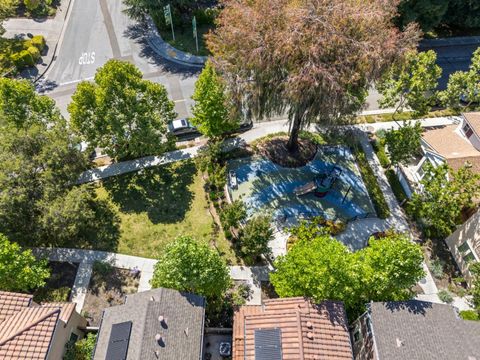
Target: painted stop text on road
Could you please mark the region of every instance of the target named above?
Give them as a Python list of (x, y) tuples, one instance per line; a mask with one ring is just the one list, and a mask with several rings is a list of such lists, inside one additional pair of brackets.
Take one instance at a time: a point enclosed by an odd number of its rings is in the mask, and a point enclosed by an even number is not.
[(79, 65), (86, 65), (93, 64), (95, 61), (95, 52), (91, 51), (93, 52), (86, 52), (82, 53), (79, 59)]

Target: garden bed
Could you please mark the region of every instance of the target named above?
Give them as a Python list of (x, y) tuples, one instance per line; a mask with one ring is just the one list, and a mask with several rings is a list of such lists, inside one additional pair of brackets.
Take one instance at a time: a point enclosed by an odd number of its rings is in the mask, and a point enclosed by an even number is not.
[(48, 264), (51, 271), (51, 275), (43, 288), (37, 289), (34, 293), (34, 301), (38, 303), (49, 302), (65, 302), (70, 301), (71, 291), (73, 287), (78, 269), (79, 263), (61, 262), (55, 262), (53, 261)]
[(104, 309), (112, 306), (124, 304), (126, 295), (138, 292), (140, 274), (134, 274), (131, 270), (116, 268), (106, 263), (95, 263), (86, 296), (82, 312), (89, 322), (90, 326), (99, 326), (101, 321), (102, 313)]
[(291, 153), (287, 148), (288, 136), (279, 136), (262, 141), (258, 143), (256, 148), (258, 153), (275, 163), (283, 167), (303, 167), (315, 157), (317, 150), (317, 144), (312, 140), (303, 138), (299, 138), (299, 148), (297, 153)]

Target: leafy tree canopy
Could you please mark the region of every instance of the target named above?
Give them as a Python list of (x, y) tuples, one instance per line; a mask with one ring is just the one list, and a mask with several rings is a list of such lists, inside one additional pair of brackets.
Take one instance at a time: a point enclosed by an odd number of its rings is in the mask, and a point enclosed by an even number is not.
[[(300, 237), (285, 256), (277, 258), (275, 265), (276, 271), (269, 276), (276, 291), (281, 297), (302, 296), (312, 297), (315, 301), (321, 301), (326, 299), (343, 301), (350, 316), (357, 315), (364, 309), (364, 305), (370, 301), (384, 301), (407, 300), (412, 296), (411, 289), (424, 275), (422, 267), (423, 256), (420, 246), (412, 242), (404, 235), (392, 233), (380, 240), (370, 239), (369, 246), (362, 250), (352, 253), (340, 242), (325, 234), (312, 237)], [(296, 234), (309, 234), (301, 231)]]
[(227, 101), (226, 88), (224, 83), (210, 62), (209, 60), (202, 71), (195, 85), (195, 90), (192, 99), (196, 102), (192, 109), (193, 116), (191, 120), (193, 124), (198, 128), (201, 133), (211, 138), (216, 138), (221, 136), (238, 128), (238, 121), (231, 119), (227, 105)]
[(421, 191), (414, 194), (411, 204), (413, 210), (419, 218), (423, 220), (434, 236), (444, 237), (449, 235), (461, 221), (462, 210), (467, 209), (474, 206), (473, 199), (480, 197), (480, 175), (474, 173), (468, 164), (456, 171), (452, 170), (446, 163), (434, 168), (428, 160), (424, 166), (425, 175), (421, 181)]
[(217, 300), (223, 296), (231, 284), (231, 280), (228, 269), (224, 261), (217, 252), (206, 244), (197, 241), (190, 237), (183, 236), (177, 239), (166, 247), (165, 253), (161, 257), (155, 267), (151, 284), (153, 288), (164, 287), (189, 292), (205, 296), (208, 299), (212, 299)]
[(22, 250), (18, 244), (10, 241), (2, 234), (0, 234), (0, 290), (17, 292), (28, 291), (45, 285), (45, 281), (51, 275), (46, 260), (37, 260), (33, 255), (30, 250)]
[(402, 164), (406, 165), (419, 150), (421, 145), (421, 140), (422, 128), (420, 122), (415, 122), (414, 126), (409, 122), (405, 121), (400, 128), (390, 130), (385, 133), (385, 144), (387, 145), (391, 163), (395, 166)]
[(459, 71), (450, 75), (447, 87), (447, 89), (440, 93), (440, 97), (445, 106), (458, 110), (462, 109), (462, 104), (460, 103), (460, 99), (466, 102), (467, 106), (471, 104), (480, 102), (480, 48), (474, 52), (470, 67), (468, 71)]
[(253, 263), (255, 259), (261, 255), (263, 255), (269, 258), (271, 254), (271, 250), (269, 243), (273, 238), (273, 230), (271, 226), (271, 217), (267, 215), (256, 215), (249, 220), (243, 230), (240, 237), (240, 245), (243, 256), (248, 260)]
[(370, 1), (336, 0), (334, 7), (330, 0), (309, 0), (305, 1), (285, 0), (225, 0), (223, 10), (217, 20), (217, 29), (208, 36), (208, 45), (215, 58), (215, 65), (227, 82), (227, 86), (237, 108), (244, 108), (255, 117), (262, 118), (287, 112), (292, 127), (288, 147), (291, 152), (298, 151), (298, 137), (300, 129), (310, 122), (337, 123), (346, 116), (356, 113), (364, 103), (368, 88), (394, 60), (403, 55), (406, 49), (413, 48), (418, 40), (415, 26), (408, 26), (402, 34), (392, 22), (398, 2), (375, 0)]
[(402, 27), (414, 22), (418, 23), (424, 32), (428, 32), (441, 24), (448, 9), (451, 0), (402, 0), (398, 9), (400, 15), (399, 18), (399, 23)]
[(383, 97), (380, 102), (381, 107), (395, 107), (396, 111), (402, 111), (406, 108), (411, 109), (416, 117), (427, 114), (430, 110), (436, 97), (436, 89), (442, 70), (436, 63), (436, 53), (432, 50), (425, 52), (420, 52), (412, 51), (407, 53), (405, 58), (394, 64), (381, 78), (377, 85), (377, 89)]
[(72, 102), (68, 107), (71, 117), (72, 126), (90, 146), (103, 148), (108, 155), (115, 159), (134, 158), (161, 153), (166, 150), (169, 143), (167, 139), (167, 123), (175, 118), (174, 105), (168, 98), (167, 92), (164, 86), (143, 79), (140, 70), (130, 63), (116, 60), (110, 60), (101, 68), (97, 70), (94, 83), (88, 82), (81, 82), (72, 98)]
[[(0, 231), (12, 240), (26, 246), (52, 245), (57, 246), (88, 246), (94, 242), (100, 246), (112, 243), (112, 236), (119, 235), (114, 216), (107, 205), (96, 201), (93, 189), (78, 189), (73, 187), (82, 171), (86, 170), (88, 165), (86, 157), (78, 149), (79, 140), (71, 133), (66, 123), (52, 101), (45, 97), (36, 95), (33, 86), (24, 81), (1, 79), (0, 84)], [(92, 214), (104, 213), (105, 217), (93, 219)], [(109, 223), (108, 231), (103, 227)], [(11, 102), (11, 96), (17, 100)]]

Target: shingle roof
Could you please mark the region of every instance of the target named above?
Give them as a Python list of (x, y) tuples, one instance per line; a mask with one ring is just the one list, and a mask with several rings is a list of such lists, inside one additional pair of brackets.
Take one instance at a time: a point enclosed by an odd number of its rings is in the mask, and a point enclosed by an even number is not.
[(465, 138), (456, 132), (458, 125), (449, 125), (426, 130), (422, 135), (425, 142), (436, 152), (444, 158), (448, 160), (451, 159), (472, 158), (476, 157), (480, 158), (480, 152)]
[(233, 360), (255, 359), (255, 330), (262, 329), (281, 329), (282, 360), (293, 359), (298, 360), (307, 359), (352, 359), (352, 352), (345, 311), (342, 302), (325, 301), (319, 304), (315, 304), (306, 298), (298, 297), (296, 298), (274, 299), (266, 300), (263, 306), (248, 306), (240, 307), (234, 317), (233, 344)]
[(35, 304), (32, 300), (32, 295), (6, 292), (0, 291), (0, 359), (45, 359), (54, 333), (55, 328), (59, 319), (67, 323), (76, 305), (72, 303)]
[(459, 318), (453, 306), (414, 300), (404, 302), (371, 303), (369, 310), (371, 317), (371, 323), (379, 359), (386, 360), (480, 360), (480, 322), (467, 321)]
[[(169, 289), (159, 288), (139, 293), (128, 295), (125, 304), (105, 309), (102, 320), (95, 351), (94, 359), (105, 359), (111, 333), (112, 325), (128, 321), (133, 322), (128, 346), (127, 359), (141, 360), (176, 359), (188, 360), (193, 359), (197, 360), (201, 357), (203, 342), (205, 299), (200, 296), (184, 293)], [(159, 343), (155, 338), (157, 334), (163, 338)], [(163, 324), (158, 320), (161, 315), (164, 319)]]

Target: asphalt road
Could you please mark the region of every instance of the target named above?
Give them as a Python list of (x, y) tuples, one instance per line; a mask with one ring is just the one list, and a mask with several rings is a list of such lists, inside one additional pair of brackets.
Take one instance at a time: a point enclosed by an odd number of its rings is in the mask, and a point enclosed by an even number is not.
[(74, 0), (68, 23), (55, 60), (45, 77), (46, 81), (51, 89), (47, 94), (56, 100), (57, 104), (64, 115), (68, 115), (66, 109), (78, 82), (92, 79), (97, 69), (113, 58), (133, 62), (144, 74), (144, 78), (163, 84), (167, 89), (171, 98), (175, 103), (175, 108), (179, 117), (188, 116), (193, 102), (190, 98), (193, 93), (195, 81), (198, 75), (198, 69), (190, 69), (167, 61), (152, 52), (143, 39), (143, 30), (123, 13), (122, 0)]
[[(55, 61), (46, 75), (46, 80), (53, 89), (47, 93), (55, 99), (63, 114), (68, 117), (66, 109), (71, 97), (79, 81), (92, 79), (97, 69), (111, 58), (126, 60), (135, 64), (144, 74), (144, 78), (163, 84), (174, 102), (178, 117), (189, 116), (193, 102), (190, 98), (193, 93), (195, 83), (199, 71), (171, 63), (161, 58), (152, 51), (143, 39), (143, 30), (123, 13), (121, 0), (73, 0), (73, 4), (69, 21)], [(476, 38), (424, 41), (419, 48), (425, 50), (433, 49), (437, 52), (439, 65), (444, 69), (440, 82), (440, 88), (445, 88), (450, 72), (468, 69), (473, 51), (480, 46), (480, 37)], [(380, 95), (372, 88), (367, 99), (366, 110), (377, 110)]]

